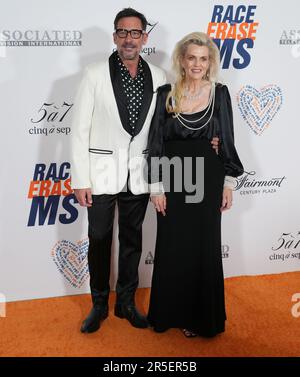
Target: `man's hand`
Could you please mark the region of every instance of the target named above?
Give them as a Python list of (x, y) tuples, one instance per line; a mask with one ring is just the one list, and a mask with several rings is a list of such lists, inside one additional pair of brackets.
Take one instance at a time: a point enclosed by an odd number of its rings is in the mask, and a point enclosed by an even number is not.
[(228, 188), (229, 187), (224, 187), (223, 191), (222, 204), (221, 209), (220, 207), (221, 212), (222, 212), (231, 208), (232, 204), (232, 189)]
[(212, 147), (216, 152), (218, 155), (219, 145), (219, 139), (218, 137), (214, 137), (211, 142), (212, 146)]
[(161, 212), (165, 217), (166, 213), (165, 211), (166, 209), (166, 198), (165, 194), (160, 194), (162, 195), (155, 195), (150, 197), (151, 200), (154, 206), (157, 211), (157, 212)]
[(91, 207), (92, 205), (92, 198), (91, 189), (89, 188), (85, 188), (83, 189), (74, 189), (74, 193), (80, 205), (80, 206), (87, 207)]

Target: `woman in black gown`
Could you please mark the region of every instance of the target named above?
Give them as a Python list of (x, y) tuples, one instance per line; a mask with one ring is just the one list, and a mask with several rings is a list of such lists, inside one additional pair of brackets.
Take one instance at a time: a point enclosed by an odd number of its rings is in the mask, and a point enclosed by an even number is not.
[[(219, 51), (215, 44), (206, 34), (196, 32), (188, 35), (177, 43), (173, 56), (174, 67), (177, 75), (175, 86), (165, 85), (159, 88), (156, 108), (149, 135), (149, 143), (148, 147), (151, 185), (152, 189), (151, 200), (157, 210), (157, 237), (148, 320), (155, 331), (161, 332), (171, 328), (181, 328), (187, 338), (198, 335), (211, 337), (224, 331), (226, 318), (224, 294), (224, 282), (221, 252), (221, 212), (230, 208), (232, 203), (232, 191), (236, 177), (243, 173), (243, 168), (234, 145), (234, 139), (231, 100), (227, 87), (216, 82), (219, 65)], [(187, 196), (191, 194), (183, 181), (182, 190), (178, 190), (178, 184), (181, 176), (193, 183), (198, 182), (196, 174), (201, 174), (201, 181), (204, 185), (204, 199), (188, 203)], [(178, 168), (170, 169), (170, 176), (157, 162), (157, 157), (180, 158), (182, 169), (178, 175)], [(218, 154), (211, 148), (210, 141), (216, 135), (220, 140)], [(204, 170), (198, 162), (200, 157), (204, 157)], [(192, 165), (185, 165), (188, 158)]]

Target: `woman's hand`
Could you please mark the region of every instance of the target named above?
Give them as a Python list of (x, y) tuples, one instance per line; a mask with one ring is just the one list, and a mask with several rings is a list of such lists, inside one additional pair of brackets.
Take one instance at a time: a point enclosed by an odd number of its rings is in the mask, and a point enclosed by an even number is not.
[(162, 195), (154, 195), (150, 197), (151, 201), (152, 202), (154, 206), (157, 211), (157, 212), (161, 212), (163, 215), (164, 217), (166, 214), (166, 198), (165, 194), (160, 194)]
[(221, 209), (220, 207), (221, 212), (225, 210), (227, 210), (231, 208), (232, 204), (232, 197), (233, 197), (232, 193), (232, 189), (228, 188), (229, 187), (224, 187), (223, 191), (222, 204)]
[(219, 141), (220, 141), (219, 137), (213, 137), (213, 140), (212, 138), (211, 142), (212, 147), (215, 151), (217, 155), (219, 151)]

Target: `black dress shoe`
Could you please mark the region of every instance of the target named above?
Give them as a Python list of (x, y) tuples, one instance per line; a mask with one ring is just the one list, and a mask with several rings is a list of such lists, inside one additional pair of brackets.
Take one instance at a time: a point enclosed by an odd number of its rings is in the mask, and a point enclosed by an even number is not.
[(154, 326), (153, 329), (153, 331), (158, 333), (162, 333), (168, 330), (168, 328), (164, 327)]
[(108, 315), (108, 306), (105, 306), (101, 307), (93, 307), (88, 316), (83, 322), (80, 331), (83, 333), (91, 333), (96, 331), (100, 328), (100, 324)]
[(145, 328), (149, 327), (149, 324), (146, 317), (140, 314), (137, 309), (133, 304), (128, 305), (122, 304), (116, 304), (115, 309), (115, 315), (120, 318), (125, 318), (130, 322), (133, 327), (140, 328)]

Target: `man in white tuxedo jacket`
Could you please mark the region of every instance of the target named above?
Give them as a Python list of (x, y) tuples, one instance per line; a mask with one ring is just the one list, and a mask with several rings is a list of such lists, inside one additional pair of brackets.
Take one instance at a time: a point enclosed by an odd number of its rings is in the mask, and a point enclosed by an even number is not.
[(149, 198), (148, 185), (144, 180), (143, 168), (147, 157), (147, 139), (152, 116), (155, 109), (157, 88), (166, 83), (165, 75), (162, 70), (144, 61), (139, 54), (148, 37), (146, 30), (147, 22), (145, 16), (131, 8), (126, 8), (117, 14), (114, 23), (115, 30), (113, 36), (117, 49), (106, 61), (93, 64), (87, 67), (79, 87), (74, 106), (74, 118), (72, 132), (72, 187), (81, 206), (87, 207), (89, 226), (88, 232), (89, 240), (88, 260), (90, 275), (90, 284), (93, 306), (91, 311), (81, 326), (81, 332), (88, 333), (98, 330), (102, 321), (108, 316), (108, 303), (112, 237), (115, 207), (117, 203), (119, 216), (119, 267), (116, 291), (115, 315), (121, 318), (126, 318), (134, 327), (143, 328), (148, 327), (147, 319), (137, 311), (134, 298), (138, 283), (138, 269), (142, 248), (142, 226)]

